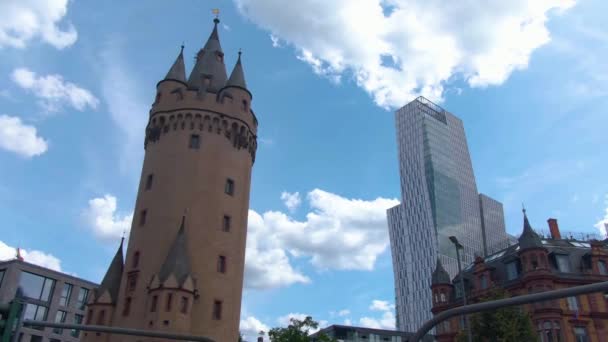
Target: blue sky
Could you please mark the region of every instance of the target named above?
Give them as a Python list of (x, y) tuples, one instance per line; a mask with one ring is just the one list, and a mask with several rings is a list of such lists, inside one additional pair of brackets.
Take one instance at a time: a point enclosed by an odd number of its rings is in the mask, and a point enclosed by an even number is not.
[(608, 7), (602, 0), (492, 1), (490, 6), (468, 8), (448, 1), (378, 0), (328, 2), (304, 1), (285, 9), (278, 0), (147, 1), (145, 7), (138, 1), (6, 1), (0, 4), (0, 215), (3, 219), (0, 258), (11, 258), (15, 247), (23, 247), (27, 259), (99, 282), (124, 230), (129, 226), (143, 154), (143, 134), (156, 83), (164, 76), (184, 41), (187, 70), (212, 29), (211, 8), (221, 8), (220, 36), (229, 71), (241, 47), (248, 86), (254, 95), (252, 105), (260, 122), (258, 153), (253, 173), (247, 277), (242, 319), (245, 332), (279, 325), (288, 314), (308, 314), (326, 322), (388, 327), (392, 324), (393, 282), (384, 211), (400, 197), (393, 110), (423, 93), (463, 119), (479, 190), (504, 202), (508, 233), (520, 234), (522, 201), (535, 228), (545, 230), (547, 217), (558, 218), (562, 230), (592, 232), (608, 221), (607, 142), (608, 112), (608, 26), (602, 18)]

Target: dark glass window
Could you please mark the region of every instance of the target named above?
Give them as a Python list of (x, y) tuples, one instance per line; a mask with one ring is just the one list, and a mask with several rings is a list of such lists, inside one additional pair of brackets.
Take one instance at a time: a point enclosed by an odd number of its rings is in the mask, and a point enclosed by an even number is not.
[(145, 224), (147, 215), (147, 210), (145, 209), (140, 211), (140, 221), (139, 223), (141, 227), (142, 226)]
[(225, 193), (229, 195), (234, 195), (234, 189), (235, 185), (233, 180), (229, 178), (226, 180), (225, 189)]
[(586, 329), (583, 327), (575, 327), (574, 329), (575, 341), (578, 342), (589, 342), (589, 341)]
[[(74, 317), (74, 324), (82, 324), (83, 320), (83, 315), (77, 314), (75, 314)], [(72, 329), (70, 335), (74, 337), (79, 337), (80, 333), (80, 331), (75, 329)]]
[[(46, 320), (48, 308), (44, 306), (28, 303), (27, 302), (25, 309), (24, 315), (24, 319), (26, 319), (44, 321)], [(41, 327), (35, 327), (32, 329), (43, 330), (45, 329)]]
[(42, 336), (34, 335), (33, 334), (30, 338), (30, 342), (42, 342), (43, 340)]
[(506, 264), (507, 274), (507, 280), (512, 280), (516, 278), (517, 278), (518, 274), (517, 266), (517, 262), (515, 261), (513, 261)]
[(127, 286), (127, 290), (129, 291), (133, 291), (136, 289), (137, 283), (137, 279), (138, 275), (137, 273), (133, 273), (128, 275)]
[(64, 286), (62, 290), (61, 297), (58, 303), (62, 306), (67, 307), (69, 304), (70, 299), (73, 287), (73, 285), (68, 283), (64, 283)]
[[(67, 314), (67, 312), (60, 310), (59, 309), (56, 313), (55, 318), (55, 323), (65, 323)], [(59, 328), (53, 328), (53, 332), (56, 334), (61, 334), (63, 333), (63, 329)]]
[(606, 266), (606, 262), (602, 260), (600, 260), (599, 262), (598, 260), (598, 265), (599, 273), (602, 275), (607, 275), (608, 273), (607, 267)]
[(140, 252), (138, 251), (137, 250), (134, 254), (133, 259), (132, 268), (137, 268), (139, 263), (140, 256)]
[(220, 320), (222, 316), (222, 301), (216, 300), (213, 305), (213, 311), (212, 316), (214, 320)]
[(5, 270), (0, 270), (0, 287), (1, 287), (5, 272)]
[(21, 276), (19, 285), (23, 292), (24, 296), (29, 298), (36, 299), (44, 301), (50, 301), (52, 292), (54, 286), (55, 280), (31, 273), (25, 272), (21, 272)]
[(123, 313), (122, 311), (123, 316), (128, 316), (130, 312), (130, 308), (132, 300), (132, 298), (130, 297), (126, 297), (125, 299), (125, 303), (123, 309)]
[(166, 306), (166, 311), (171, 311), (172, 307), (172, 293), (168, 293), (167, 295)]
[(190, 137), (190, 141), (189, 146), (191, 149), (199, 149), (200, 147), (200, 136), (196, 134), (192, 134)]
[(77, 305), (78, 309), (83, 310), (86, 304), (88, 298), (89, 290), (85, 288), (80, 288), (79, 295), (78, 293)]
[(487, 278), (485, 275), (481, 275), (480, 280), (480, 285), (481, 289), (487, 289), (488, 285)]
[(570, 264), (569, 259), (567, 255), (556, 255), (556, 259), (558, 268), (560, 272), (569, 273), (570, 271)]
[(149, 174), (147, 177), (146, 181), (145, 190), (150, 190), (152, 188), (153, 182), (153, 174)]
[(188, 310), (189, 301), (187, 297), (183, 297), (181, 298), (180, 307), (180, 312), (186, 314), (187, 314)]
[(227, 215), (224, 215), (223, 218), (222, 229), (224, 232), (228, 232), (230, 231), (231, 223), (231, 217)]
[(226, 273), (226, 257), (221, 255), (218, 258), (217, 271), (221, 273)]
[(150, 308), (150, 312), (156, 312), (157, 308), (158, 296), (156, 296), (156, 295), (152, 297), (151, 305)]

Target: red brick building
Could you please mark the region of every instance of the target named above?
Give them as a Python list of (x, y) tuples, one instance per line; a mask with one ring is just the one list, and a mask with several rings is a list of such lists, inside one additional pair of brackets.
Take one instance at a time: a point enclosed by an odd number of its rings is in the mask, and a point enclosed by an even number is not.
[[(564, 288), (608, 280), (608, 239), (601, 241), (594, 240), (584, 241), (569, 239), (562, 239), (555, 219), (548, 219), (551, 237), (546, 239), (540, 237), (532, 228), (524, 211), (523, 231), (516, 244), (485, 258), (477, 257), (474, 263), (463, 270), (464, 286), (469, 303), (475, 303), (490, 290), (497, 287), (502, 288), (513, 296)], [(522, 305), (530, 315), (541, 342), (608, 342), (608, 296), (601, 292), (562, 299)], [(434, 315), (448, 309), (462, 305), (462, 295), (459, 274), (452, 281), (439, 261), (432, 276), (433, 310)], [(441, 342), (455, 341), (458, 332), (464, 329), (463, 317), (456, 317), (442, 323), (436, 327), (437, 340)]]

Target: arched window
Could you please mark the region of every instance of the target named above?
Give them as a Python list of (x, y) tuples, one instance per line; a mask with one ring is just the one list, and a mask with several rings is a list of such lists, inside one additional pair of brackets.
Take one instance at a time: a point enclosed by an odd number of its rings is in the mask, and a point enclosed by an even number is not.
[(608, 275), (608, 271), (607, 269), (606, 262), (602, 260), (599, 260), (598, 263), (598, 269), (600, 274), (603, 275)]
[(248, 101), (246, 100), (242, 100), (243, 107), (241, 108), (245, 111), (249, 110), (248, 109)]
[(445, 293), (441, 293), (440, 296), (441, 303), (442, 302), (446, 302), (446, 298)]
[(483, 289), (487, 289), (488, 285), (487, 279), (486, 275), (481, 275), (480, 278), (480, 288)]
[(140, 254), (140, 252), (138, 251), (136, 251), (133, 256), (132, 268), (137, 268), (139, 264)]

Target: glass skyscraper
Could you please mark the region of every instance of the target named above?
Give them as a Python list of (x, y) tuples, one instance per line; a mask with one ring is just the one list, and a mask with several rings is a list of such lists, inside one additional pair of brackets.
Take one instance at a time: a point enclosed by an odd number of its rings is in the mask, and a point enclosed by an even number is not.
[(422, 96), (395, 112), (396, 119), (402, 203), (387, 211), (395, 280), (397, 329), (407, 331), (414, 331), (431, 317), (431, 275), (438, 256), (452, 278), (457, 272), (457, 263), (454, 245), (449, 241), (449, 236), (456, 236), (465, 249), (461, 255), (463, 264), (472, 263), (475, 255), (485, 255), (496, 246), (507, 241), (501, 203), (478, 193), (466, 140), (463, 123), (460, 119)]

